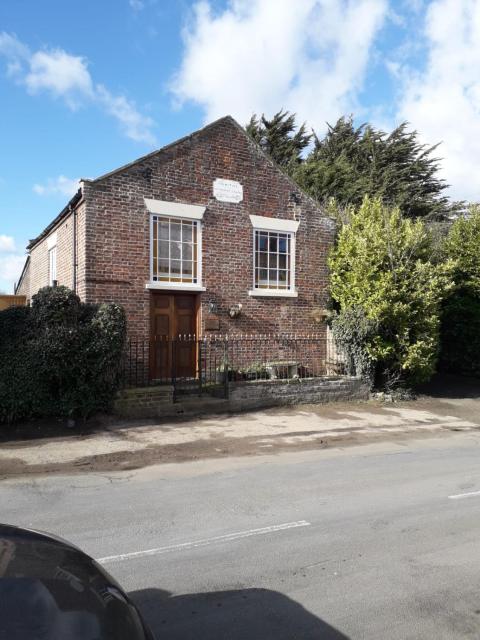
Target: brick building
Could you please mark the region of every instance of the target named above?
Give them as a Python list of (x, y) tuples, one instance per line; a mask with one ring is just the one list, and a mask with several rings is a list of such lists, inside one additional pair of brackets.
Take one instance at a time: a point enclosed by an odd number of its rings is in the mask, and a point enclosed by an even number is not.
[(316, 202), (302, 192), (297, 185), (274, 164), (231, 117), (224, 117), (197, 132), (94, 180), (83, 180), (79, 191), (45, 230), (28, 245), (29, 256), (16, 291), (29, 299), (38, 289), (55, 281), (76, 291), (82, 300), (90, 302), (116, 301), (126, 309), (130, 335), (143, 339), (182, 334), (206, 335), (210, 332), (226, 334), (307, 333), (322, 331), (318, 319), (327, 302), (327, 255), (333, 241), (335, 223), (324, 215)]

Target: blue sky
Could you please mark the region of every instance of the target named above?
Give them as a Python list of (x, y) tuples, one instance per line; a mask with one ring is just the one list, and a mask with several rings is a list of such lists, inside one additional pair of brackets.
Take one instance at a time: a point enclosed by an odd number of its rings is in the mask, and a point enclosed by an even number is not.
[(229, 112), (244, 125), (253, 111), (270, 115), (282, 107), (296, 112), (319, 132), (342, 114), (353, 113), (359, 122), (368, 120), (387, 129), (407, 119), (428, 143), (442, 142), (443, 169), (454, 197), (479, 200), (477, 183), (480, 152), (480, 83), (477, 77), (480, 60), (480, 0), (227, 0), (192, 2), (185, 0), (83, 0), (80, 4), (56, 0), (3, 0), (0, 9), (0, 290), (9, 291), (19, 274), (27, 240), (37, 235), (67, 202), (79, 177), (94, 177), (130, 161)]

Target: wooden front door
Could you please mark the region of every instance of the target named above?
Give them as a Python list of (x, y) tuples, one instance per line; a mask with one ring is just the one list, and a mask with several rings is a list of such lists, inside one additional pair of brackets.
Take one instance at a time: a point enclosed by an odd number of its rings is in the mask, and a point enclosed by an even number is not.
[(176, 378), (187, 378), (195, 376), (196, 368), (196, 343), (195, 339), (197, 319), (197, 296), (192, 294), (185, 294), (152, 292), (151, 301), (151, 340), (152, 346), (150, 358), (150, 374), (152, 379), (167, 380), (174, 374)]

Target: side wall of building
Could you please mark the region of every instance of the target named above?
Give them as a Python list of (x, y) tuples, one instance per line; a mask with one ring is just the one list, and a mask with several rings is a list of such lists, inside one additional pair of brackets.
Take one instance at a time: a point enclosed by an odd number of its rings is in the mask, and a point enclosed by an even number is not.
[[(327, 254), (333, 242), (334, 222), (324, 216), (312, 200), (301, 193), (297, 186), (278, 170), (234, 122), (227, 118), (192, 136), (107, 177), (84, 184), (84, 195), (88, 209), (86, 240), (89, 253), (86, 268), (85, 299), (92, 302), (115, 301), (125, 307), (131, 336), (148, 338), (150, 293), (146, 286), (150, 279), (150, 217), (143, 198), (202, 205), (206, 207), (203, 223), (203, 285), (207, 290), (201, 294), (202, 333), (206, 331), (205, 321), (210, 315), (211, 303), (215, 304), (218, 333), (307, 333), (324, 330), (318, 321), (320, 311), (327, 304), (328, 294)], [(296, 243), (296, 284), (299, 298), (253, 297), (249, 295), (253, 282), (253, 232), (250, 214), (300, 221)], [(216, 178), (239, 181), (243, 187), (243, 200), (239, 203), (220, 202), (213, 197), (212, 186)], [(234, 320), (228, 316), (229, 307), (242, 304), (241, 315)]]
[(21, 281), (17, 286), (16, 290), (16, 294), (25, 296), (27, 303), (29, 302), (30, 298), (30, 272), (31, 262), (30, 259), (24, 268), (22, 276)]
[[(65, 218), (46, 236), (33, 246), (30, 252), (30, 261), (21, 283), (17, 290), (19, 294), (26, 295), (28, 302), (40, 288), (50, 285), (49, 251), (52, 246), (56, 245), (56, 279), (58, 284), (74, 289), (74, 216), (73, 212)], [(77, 231), (76, 232), (77, 244), (76, 260), (77, 264), (76, 275), (77, 293), (85, 300), (85, 218), (86, 214), (85, 203), (81, 202), (77, 207), (76, 218)]]

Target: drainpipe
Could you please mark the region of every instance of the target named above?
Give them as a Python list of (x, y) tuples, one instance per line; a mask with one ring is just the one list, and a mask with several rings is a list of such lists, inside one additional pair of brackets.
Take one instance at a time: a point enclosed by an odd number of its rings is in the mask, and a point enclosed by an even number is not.
[(73, 210), (73, 290), (75, 294), (77, 290), (77, 213), (76, 206)]

